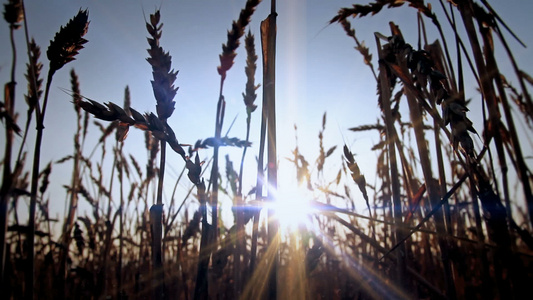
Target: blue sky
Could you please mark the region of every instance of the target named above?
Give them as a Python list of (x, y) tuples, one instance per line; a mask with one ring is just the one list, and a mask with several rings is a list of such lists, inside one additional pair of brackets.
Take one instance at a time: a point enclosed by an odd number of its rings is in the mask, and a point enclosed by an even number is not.
[[(226, 43), (226, 33), (244, 5), (245, 0), (115, 1), (39, 1), (35, 0), (26, 2), (29, 33), (41, 47), (44, 72), (48, 70), (45, 52), (56, 31), (81, 9), (88, 8), (91, 23), (86, 37), (89, 41), (74, 61), (56, 73), (52, 86), (45, 124), (42, 165), (72, 153), (72, 139), (75, 129), (75, 115), (69, 97), (60, 88), (70, 89), (69, 72), (73, 67), (79, 75), (82, 95), (101, 102), (111, 101), (122, 105), (125, 85), (130, 87), (133, 107), (139, 111), (155, 111), (155, 103), (150, 83), (152, 70), (146, 61), (148, 45), (143, 13), (147, 16), (157, 8), (161, 7), (161, 20), (164, 24), (161, 46), (173, 56), (172, 65), (179, 73), (175, 84), (180, 87), (176, 97), (176, 110), (169, 121), (181, 143), (191, 143), (214, 135), (215, 112), (220, 78), (217, 72), (222, 43)], [(340, 165), (340, 148), (345, 140), (356, 155), (362, 171), (369, 177), (374, 172), (375, 156), (369, 149), (379, 138), (376, 132), (356, 134), (346, 130), (351, 127), (375, 123), (379, 115), (376, 97), (376, 86), (370, 70), (363, 63), (361, 56), (353, 49), (355, 45), (338, 24), (327, 25), (339, 8), (367, 1), (346, 1), (292, 0), (278, 2), (277, 73), (276, 92), (281, 176), (293, 177), (295, 172), (284, 159), (295, 146), (293, 125), (297, 124), (300, 149), (312, 164), (316, 158), (322, 114), (327, 111), (328, 121), (325, 137), (325, 147), (340, 146), (331, 161), (331, 170), (336, 171)], [(509, 37), (508, 40), (522, 69), (531, 74), (533, 38), (531, 34), (533, 1), (514, 0), (490, 2), (507, 23), (530, 48), (523, 48)], [(399, 25), (409, 43), (416, 45), (416, 10), (404, 7), (397, 9), (385, 9), (377, 16), (351, 20), (360, 40), (364, 40), (376, 58), (373, 32), (389, 33), (389, 20)], [(225, 133), (232, 120), (237, 119), (228, 136), (244, 137), (246, 116), (241, 94), (246, 82), (244, 71), (246, 55), (241, 45), (232, 69), (228, 73), (224, 90), (227, 103)], [(23, 30), (16, 31), (16, 41), (19, 52), (17, 71), (17, 108), (21, 115), (19, 124), (23, 124), (26, 108), (23, 100), (26, 84), (24, 77), (26, 60)], [(11, 51), (8, 45), (8, 27), (5, 22), (0, 29), (0, 38), (5, 44), (0, 49), (0, 82), (8, 82), (11, 63)], [(125, 143), (125, 151), (142, 158), (146, 157), (142, 132), (132, 131)], [(249, 27), (256, 38), (256, 50), (260, 58), (259, 24), (269, 13), (269, 2), (263, 2), (258, 8)], [(56, 184), (55, 197), (62, 197), (61, 184), (69, 184), (70, 172), (68, 166), (55, 166), (53, 172)], [(248, 164), (254, 165), (259, 133), (259, 110), (253, 114), (251, 140), (256, 143), (248, 155)], [(179, 156), (170, 154), (167, 180), (171, 186), (183, 164)], [(89, 152), (100, 135), (94, 127), (92, 141), (88, 142), (85, 153)], [(228, 149), (221, 154), (230, 153), (236, 165), (241, 152)], [(50, 202), (61, 212), (64, 203), (62, 198)], [(431, 1), (434, 10), (441, 16), (441, 9), (438, 1)], [(436, 39), (431, 23), (425, 24), (430, 30), (430, 40)], [(248, 189), (254, 183), (255, 173), (250, 171)], [(482, 115), (480, 111), (473, 111), (469, 114), (474, 120)], [(509, 81), (516, 83), (510, 69), (502, 68), (507, 71)], [(255, 79), (261, 84), (262, 75), (260, 65)], [(471, 89), (469, 97), (479, 101), (479, 95)], [(205, 150), (202, 154), (206, 160), (212, 153)], [(33, 151), (32, 135), (27, 151)], [(445, 18), (440, 17), (443, 27), (448, 28)], [(260, 94), (256, 102), (260, 106)]]

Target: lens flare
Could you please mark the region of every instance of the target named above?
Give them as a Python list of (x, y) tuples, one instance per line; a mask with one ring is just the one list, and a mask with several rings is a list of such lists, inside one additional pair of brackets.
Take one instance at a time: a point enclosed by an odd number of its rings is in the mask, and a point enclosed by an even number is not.
[(297, 231), (302, 226), (310, 227), (311, 221), (311, 216), (315, 211), (311, 203), (314, 198), (313, 191), (303, 187), (295, 186), (297, 187), (281, 187), (278, 191), (274, 202), (270, 204), (275, 213), (274, 217), (278, 220), (280, 228), (282, 234), (286, 234)]

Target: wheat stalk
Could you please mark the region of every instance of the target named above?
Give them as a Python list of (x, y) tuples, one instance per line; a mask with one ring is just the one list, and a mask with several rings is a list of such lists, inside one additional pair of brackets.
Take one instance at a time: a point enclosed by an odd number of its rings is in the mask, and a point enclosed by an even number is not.
[(156, 110), (159, 118), (164, 121), (170, 117), (174, 110), (175, 103), (174, 98), (178, 89), (174, 84), (178, 72), (171, 69), (171, 57), (168, 52), (165, 52), (159, 44), (159, 40), (162, 34), (162, 29), (163, 23), (159, 24), (160, 20), (160, 12), (158, 9), (154, 14), (150, 15), (150, 23), (146, 22), (146, 27), (151, 37), (147, 39), (151, 49), (147, 50), (150, 56), (147, 60), (152, 67), (153, 80), (151, 81), (155, 98), (157, 103)]
[(361, 43), (358, 39), (355, 32), (355, 29), (352, 28), (350, 23), (347, 19), (343, 18), (345, 19), (340, 19), (339, 21), (343, 27), (343, 28), (348, 36), (352, 37), (356, 43), (356, 45), (355, 49), (363, 56), (364, 62), (367, 66), (368, 65), (371, 70), (376, 81), (378, 81), (378, 79), (373, 67), (372, 60), (372, 54), (369, 53), (369, 48), (365, 46), (364, 41)]
[[(223, 94), (223, 87), (227, 72), (232, 67), (236, 54), (235, 52), (240, 43), (239, 40), (244, 34), (245, 27), (247, 26), (256, 7), (260, 2), (260, 0), (248, 0), (240, 13), (238, 20), (232, 23), (232, 29), (228, 31), (226, 44), (222, 44), (222, 52), (219, 56), (220, 64), (216, 69), (221, 77), (219, 94), (216, 111), (215, 126), (215, 139), (220, 139), (223, 125), (225, 110), (225, 102)], [(203, 242), (209, 238), (215, 246), (218, 238), (218, 171), (219, 147), (215, 145), (213, 153), (213, 164), (210, 178), (212, 185), (210, 201), (212, 208), (212, 223), (214, 227), (213, 234), (210, 234), (208, 228), (202, 230), (202, 240), (201, 253), (205, 253), (198, 263), (198, 269), (194, 294), (195, 299), (206, 299), (208, 295), (207, 267), (211, 250), (203, 248), (208, 244)], [(208, 223), (205, 219), (203, 225)], [(206, 210), (205, 206), (202, 210)]]
[(89, 24), (88, 17), (88, 10), (80, 10), (76, 16), (57, 32), (53, 40), (52, 39), (47, 50), (47, 56), (50, 62), (50, 69), (49, 73), (53, 74), (69, 62), (75, 60), (75, 57), (84, 46), (83, 45), (88, 41), (82, 37), (87, 33)]
[(54, 73), (70, 61), (74, 60), (79, 51), (87, 41), (83, 37), (87, 32), (89, 23), (88, 18), (88, 10), (82, 11), (81, 9), (76, 16), (68, 22), (65, 27), (61, 27), (50, 44), (47, 54), (50, 64), (42, 109), (36, 108), (37, 135), (36, 138), (34, 156), (32, 173), (30, 206), (29, 221), (30, 232), (28, 236), (29, 246), (29, 252), (28, 277), (27, 282), (28, 288), (27, 292), (29, 296), (34, 294), (34, 241), (35, 219), (35, 209), (37, 201), (37, 185), (40, 163), (40, 155), (43, 135), (44, 121), (50, 87)]
[[(390, 84), (391, 80), (386, 70), (385, 59), (386, 55), (383, 50), (378, 35), (376, 35), (376, 41), (380, 61), (379, 70), (379, 95), (382, 105), (385, 121), (388, 149), (388, 157), (390, 165), (390, 175), (392, 190), (392, 196), (394, 221), (396, 225), (395, 234), (395, 241), (400, 240), (403, 235), (403, 231), (399, 226), (402, 222), (402, 206), (400, 196), (400, 188), (396, 154), (395, 147), (395, 142), (398, 138), (393, 122), (392, 112), (390, 103), (391, 95), (391, 88)], [(396, 278), (400, 287), (407, 290), (408, 284), (406, 274), (405, 246), (401, 245), (397, 257)]]
[[(163, 24), (160, 24), (160, 13), (158, 9), (155, 13), (150, 15), (150, 23), (146, 22), (146, 28), (151, 37), (147, 39), (150, 46), (148, 52), (150, 56), (147, 60), (152, 67), (153, 80), (151, 81), (155, 99), (156, 99), (156, 111), (161, 124), (157, 124), (164, 132), (164, 127), (168, 127), (167, 120), (173, 113), (175, 104), (174, 98), (178, 89), (173, 85), (177, 75), (177, 71), (173, 71), (171, 65), (171, 56), (160, 47), (159, 43), (162, 33), (162, 28)], [(155, 277), (153, 278), (154, 292), (155, 299), (164, 299), (164, 272), (162, 259), (162, 221), (163, 205), (162, 201), (166, 154), (166, 141), (160, 138), (161, 144), (161, 154), (158, 183), (156, 204), (150, 210), (152, 219), (152, 255)], [(166, 131), (173, 135), (172, 131), (168, 130)]]
[(42, 88), (43, 79), (41, 77), (41, 72), (43, 65), (39, 60), (41, 52), (40, 53), (40, 48), (35, 42), (32, 38), (30, 45), (30, 61), (27, 65), (27, 71), (25, 75), (28, 82), (28, 92), (25, 98), (28, 108), (27, 115), (27, 119), (23, 135), (22, 146), (21, 146), (18, 154), (18, 158), (20, 158), (24, 147), (34, 111), (39, 105), (39, 101), (43, 93)]
[(227, 43), (222, 45), (222, 54), (219, 55), (220, 62), (220, 66), (217, 68), (218, 72), (221, 76), (221, 81), (224, 81), (227, 72), (233, 65), (236, 54), (235, 52), (239, 46), (240, 42), (239, 43), (240, 38), (244, 35), (245, 31), (245, 27), (249, 24), (251, 17), (261, 0), (248, 0), (245, 5), (245, 7), (241, 11), (239, 17), (237, 21), (233, 21), (232, 25), (232, 29), (228, 31), (227, 36)]
[(20, 27), (20, 23), (23, 19), (23, 9), (21, 1), (10, 0), (8, 4), (4, 4), (4, 18), (10, 25), (10, 39), (12, 51), (11, 81), (5, 84), (5, 98), (0, 109), (0, 120), (4, 119), (6, 124), (5, 128), (6, 136), (3, 172), (3, 177), (0, 189), (0, 287), (4, 287), (4, 275), (6, 251), (6, 235), (8, 220), (7, 208), (11, 192), (13, 187), (12, 168), (11, 170), (14, 133), (20, 134), (20, 130), (16, 124), (15, 105), (15, 70), (17, 57), (15, 44), (14, 31)]
[[(151, 113), (142, 114), (130, 107), (131, 117), (127, 114), (123, 108), (111, 102), (105, 103), (105, 105), (99, 103), (99, 102), (83, 97), (86, 99), (77, 103), (78, 105), (95, 117), (102, 120), (109, 121), (117, 121), (120, 126), (128, 127), (132, 126), (150, 133), (159, 140), (167, 142), (171, 148), (183, 158), (186, 159), (186, 153), (182, 145), (178, 141), (173, 130), (168, 124), (164, 124), (155, 114)], [(153, 145), (148, 148), (152, 149)]]
[[(257, 5), (262, 1), (260, 0), (248, 0), (241, 11), (238, 19), (232, 23), (232, 29), (228, 31), (226, 44), (222, 44), (222, 52), (219, 56), (220, 62), (220, 66), (216, 67), (218, 72), (221, 77), (220, 85), (219, 98), (217, 104), (215, 123), (215, 139), (220, 139), (223, 125), (225, 110), (225, 102), (223, 94), (223, 87), (227, 72), (232, 66), (236, 55), (236, 51), (240, 44), (240, 39), (244, 34), (245, 27), (248, 25)], [(213, 185), (210, 202), (213, 207), (212, 222), (216, 226), (218, 226), (218, 174), (218, 154), (219, 150), (217, 146), (214, 146), (214, 157), (211, 175), (211, 181)], [(216, 242), (219, 234), (215, 234), (213, 237)], [(218, 232), (216, 228), (214, 232)]]
[(11, 28), (14, 29), (18, 29), (22, 25), (18, 24), (23, 21), (24, 18), (22, 1), (20, 0), (9, 0), (7, 4), (4, 4), (4, 19), (9, 23)]
[[(245, 91), (242, 95), (246, 109), (247, 116), (246, 123), (246, 137), (245, 141), (248, 143), (249, 139), (251, 120), (251, 114), (255, 111), (257, 107), (254, 103), (257, 96), (256, 91), (260, 86), (255, 84), (255, 77), (257, 56), (255, 50), (255, 41), (254, 37), (249, 30), (245, 38), (245, 46), (247, 57), (245, 71), (247, 79)], [(234, 265), (235, 286), (234, 287), (236, 295), (240, 295), (242, 291), (243, 281), (242, 283), (243, 275), (240, 262), (244, 249), (243, 241), (245, 236), (244, 227), (244, 212), (237, 209), (236, 214), (237, 237), (235, 250)], [(242, 197), (242, 183), (244, 167), (244, 161), (246, 154), (247, 148), (244, 148), (242, 154), (238, 178), (237, 197), (236, 206), (239, 208), (243, 207), (244, 203)], [(255, 248), (257, 244), (252, 241), (252, 256), (255, 261)], [(250, 262), (250, 269), (253, 269), (254, 262), (251, 257)], [(254, 220), (254, 230), (256, 230), (256, 225)]]

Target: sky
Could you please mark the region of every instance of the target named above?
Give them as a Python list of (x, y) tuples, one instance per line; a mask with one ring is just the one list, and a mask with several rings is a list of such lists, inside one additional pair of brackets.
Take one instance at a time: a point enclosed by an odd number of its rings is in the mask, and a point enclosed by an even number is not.
[[(169, 122), (181, 143), (191, 143), (214, 135), (216, 102), (218, 98), (220, 78), (217, 71), (222, 44), (226, 42), (228, 30), (245, 4), (244, 0), (105, 1), (73, 0), (41, 1), (25, 1), (29, 33), (41, 48), (44, 73), (48, 70), (46, 50), (55, 33), (82, 9), (88, 8), (90, 24), (85, 46), (75, 60), (56, 73), (52, 85), (45, 123), (42, 166), (51, 160), (55, 161), (73, 152), (72, 141), (75, 129), (75, 116), (70, 97), (60, 89), (70, 89), (69, 72), (73, 67), (79, 75), (82, 95), (100, 102), (112, 101), (122, 106), (125, 86), (130, 88), (133, 108), (141, 112), (155, 112), (155, 102), (150, 82), (152, 78), (151, 67), (146, 61), (148, 44), (144, 18), (160, 7), (163, 26), (161, 45), (172, 57), (172, 67), (179, 72), (175, 85), (180, 87), (175, 98), (176, 109)], [(367, 179), (375, 172), (376, 154), (369, 150), (379, 139), (377, 132), (353, 133), (348, 128), (368, 124), (375, 124), (380, 115), (377, 104), (376, 87), (372, 74), (357, 51), (353, 40), (346, 36), (340, 24), (327, 25), (340, 8), (367, 1), (323, 0), (278, 1), (276, 86), (278, 146), (281, 184), (296, 175), (286, 159), (295, 146), (294, 125), (298, 127), (298, 146), (311, 164), (315, 161), (318, 149), (318, 137), (323, 114), (327, 113), (327, 126), (324, 135), (325, 149), (337, 144), (338, 148), (327, 167), (334, 172), (339, 169), (342, 144), (348, 144)], [(527, 71), (533, 67), (533, 37), (531, 33), (533, 0), (489, 1), (529, 48), (524, 48), (512, 39), (508, 39), (521, 68)], [(369, 46), (376, 67), (374, 31), (389, 35), (389, 20), (399, 25), (409, 43), (416, 46), (416, 10), (405, 7), (385, 10), (375, 16), (351, 20), (359, 39)], [(246, 53), (241, 45), (232, 68), (228, 73), (223, 92), (227, 103), (224, 133), (229, 130), (229, 135), (244, 138), (246, 113), (242, 98), (246, 80), (244, 72)], [(27, 83), (23, 76), (26, 62), (24, 35), (22, 29), (15, 32), (18, 51), (16, 105), (23, 121), (26, 108), (22, 97)], [(51, 189), (52, 205), (59, 213), (64, 208), (64, 194), (60, 186), (69, 183), (71, 173), (67, 165), (55, 165), (52, 173), (56, 191)], [(0, 29), (0, 82), (8, 82), (11, 63), (8, 25), (4, 22)], [(256, 38), (256, 51), (260, 60), (259, 24), (269, 15), (270, 3), (265, 1), (257, 9), (248, 28)], [(143, 133), (133, 130), (125, 142), (124, 150), (140, 158), (146, 157)], [(248, 164), (254, 165), (258, 149), (260, 116), (259, 109), (252, 116), (251, 142), (255, 144), (248, 153)], [(169, 154), (166, 182), (170, 189), (184, 163), (176, 154)], [(100, 134), (94, 127), (84, 152), (89, 153)], [(240, 156), (240, 150), (224, 149), (221, 155), (231, 154), (236, 166)], [(254, 170), (245, 175), (250, 180), (244, 190), (251, 188), (255, 179)], [(438, 1), (431, 1), (434, 10), (441, 16), (442, 12)], [(262, 72), (259, 64), (255, 80), (261, 84)], [(431, 37), (436, 38), (431, 22), (426, 22)], [(480, 117), (481, 111), (470, 111), (471, 118)], [(203, 151), (202, 158), (208, 160), (212, 151)], [(479, 100), (479, 95), (472, 88), (470, 97)], [(26, 148), (31, 155), (33, 146), (31, 141)], [(256, 104), (260, 106), (261, 94), (259, 89)], [(440, 17), (443, 27), (448, 27), (444, 17)], [(510, 75), (509, 81), (516, 83), (516, 79)], [(235, 118), (235, 122), (230, 130), (229, 125)], [(17, 138), (15, 145), (19, 145), (21, 139)], [(503, 68), (509, 75), (511, 70)]]

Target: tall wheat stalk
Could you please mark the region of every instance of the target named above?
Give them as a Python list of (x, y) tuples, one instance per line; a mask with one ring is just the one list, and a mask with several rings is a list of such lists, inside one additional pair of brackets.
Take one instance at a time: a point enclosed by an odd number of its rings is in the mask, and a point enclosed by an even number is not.
[[(220, 59), (220, 65), (217, 69), (221, 77), (220, 83), (219, 98), (217, 104), (215, 123), (215, 140), (221, 140), (221, 132), (223, 124), (225, 111), (225, 102), (223, 94), (223, 87), (227, 72), (232, 66), (236, 55), (236, 51), (240, 44), (240, 38), (244, 35), (246, 26), (248, 25), (257, 5), (262, 1), (260, 0), (248, 0), (241, 11), (238, 19), (232, 23), (232, 29), (228, 31), (227, 42), (222, 47), (223, 50), (219, 57)], [(211, 204), (213, 208), (212, 223), (215, 227), (215, 231), (213, 236), (215, 243), (218, 237), (218, 210), (218, 158), (219, 144), (217, 143), (214, 147), (214, 154), (213, 165), (211, 175), (211, 184), (213, 185), (211, 195)]]
[[(82, 156), (81, 141), (80, 133), (82, 132), (82, 122), (81, 108), (75, 104), (81, 99), (81, 95), (78, 77), (74, 70), (71, 70), (70, 74), (73, 97), (73, 101), (77, 119), (76, 130), (73, 141), (74, 146), (73, 161), (72, 174), (70, 186), (70, 196), (67, 210), (62, 232), (62, 243), (68, 250), (72, 238), (70, 233), (74, 225), (78, 204), (78, 192), (81, 182), (80, 174), (81, 174), (80, 164)], [(67, 249), (61, 257), (60, 266), (60, 275), (62, 278), (66, 278), (68, 270), (67, 269), (67, 260), (69, 255)], [(64, 295), (66, 291), (62, 290), (61, 295)]]
[[(211, 229), (207, 228), (207, 221), (202, 221), (202, 238), (194, 298), (197, 299), (207, 299), (208, 293), (207, 269), (212, 251), (217, 248), (217, 244), (219, 232), (218, 228), (219, 224), (218, 211), (219, 173), (219, 148), (221, 144), (221, 135), (224, 119), (226, 103), (224, 99), (223, 92), (224, 82), (228, 72), (232, 66), (236, 55), (236, 51), (240, 43), (240, 38), (244, 35), (246, 26), (248, 25), (253, 14), (260, 0), (248, 0), (241, 11), (238, 19), (232, 23), (232, 29), (227, 32), (227, 42), (222, 45), (222, 52), (219, 56), (220, 64), (216, 69), (221, 77), (220, 82), (219, 95), (217, 103), (215, 121), (215, 144), (213, 148), (213, 163), (210, 178), (210, 183), (212, 187), (209, 202), (212, 208), (212, 214)], [(205, 218), (206, 206), (201, 208)], [(209, 245), (205, 243), (202, 241), (209, 241)], [(200, 205), (207, 206), (205, 202)]]
[(6, 136), (5, 143), (5, 152), (3, 162), (3, 178), (0, 189), (0, 287), (4, 288), (4, 273), (6, 254), (6, 236), (8, 221), (8, 204), (13, 186), (12, 165), (12, 160), (13, 142), (14, 134), (17, 130), (15, 110), (15, 87), (16, 83), (15, 78), (17, 54), (14, 35), (14, 31), (21, 27), (20, 22), (24, 19), (22, 1), (11, 1), (4, 5), (4, 18), (10, 25), (10, 41), (12, 53), (11, 80), (5, 84), (4, 94), (5, 98), (3, 105), (1, 109), (4, 121), (6, 122), (5, 131)]
[[(418, 103), (412, 93), (407, 90), (406, 95), (410, 111), (411, 120), (415, 132), (415, 136), (423, 174), (429, 199), (432, 207), (436, 206), (440, 200), (441, 196), (437, 182), (433, 175), (431, 167), (432, 166), (427, 145), (423, 127), (423, 116)], [(448, 248), (447, 242), (445, 238), (445, 225), (442, 211), (440, 210), (434, 215), (436, 224), (437, 232), (440, 235), (439, 242), (441, 252), (441, 256), (445, 269), (445, 284), (447, 288), (447, 295), (451, 298), (455, 298), (456, 296), (451, 266), (449, 259)]]
[[(35, 217), (37, 201), (37, 193), (39, 174), (41, 149), (44, 127), (44, 121), (51, 83), (55, 72), (62, 68), (67, 63), (74, 60), (79, 51), (87, 41), (82, 37), (87, 33), (89, 23), (87, 10), (80, 10), (76, 16), (68, 22), (66, 26), (62, 27), (51, 42), (47, 51), (47, 55), (50, 62), (42, 108), (38, 106), (35, 111), (36, 115), (37, 129), (33, 162), (31, 185), (31, 191), (29, 219), (29, 228), (28, 241), (29, 247), (27, 270), (27, 290), (26, 297), (33, 298), (34, 293), (34, 258)], [(68, 254), (68, 244), (64, 244), (63, 257), (60, 262), (66, 263), (66, 258)], [(64, 232), (65, 236), (69, 236), (72, 228), (68, 227)], [(65, 241), (69, 242), (69, 237), (65, 237)]]
[[(118, 256), (117, 279), (117, 285), (116, 294), (119, 299), (123, 299), (125, 296), (123, 286), (123, 264), (124, 242), (124, 223), (125, 207), (123, 174), (125, 171), (125, 162), (123, 150), (123, 142), (127, 134), (127, 130), (119, 130), (125, 127), (119, 127), (116, 132), (117, 148), (116, 150), (120, 159), (118, 163), (120, 188), (120, 196), (119, 217), (119, 243)], [(131, 116), (129, 109), (131, 101), (129, 87), (127, 86), (124, 92), (124, 108), (127, 115)]]
[[(402, 206), (400, 196), (400, 187), (395, 146), (395, 143), (398, 138), (393, 124), (394, 120), (392, 113), (390, 100), (391, 94), (390, 78), (388, 77), (386, 67), (383, 62), (385, 58), (380, 41), (380, 37), (376, 36), (376, 42), (378, 50), (378, 56), (380, 60), (379, 73), (378, 78), (380, 79), (379, 84), (379, 95), (384, 117), (387, 136), (387, 144), (390, 173), (394, 222), (395, 226), (394, 241), (399, 242), (404, 235), (404, 232), (401, 226), (403, 222), (402, 217)], [(406, 252), (404, 244), (399, 247), (397, 255), (396, 279), (400, 287), (405, 290), (409, 290), (408, 282), (406, 272)]]
[[(271, 9), (270, 14), (261, 24), (261, 34), (263, 61), (263, 107), (267, 112), (263, 111), (263, 115), (266, 119), (267, 157), (267, 199), (270, 201), (276, 201), (275, 197), (277, 190), (277, 151), (276, 128), (275, 81), (276, 51), (276, 19), (277, 15), (276, 8), (276, 0), (271, 0)], [(280, 240), (279, 233), (279, 225), (275, 218), (273, 209), (268, 209), (268, 245), (272, 248), (273, 254), (271, 266), (268, 276), (268, 280), (267, 299), (276, 299), (278, 294), (278, 288), (279, 244)]]
[[(244, 147), (241, 159), (238, 177), (238, 187), (236, 198), (236, 223), (237, 229), (234, 258), (234, 270), (235, 292), (236, 297), (240, 299), (243, 285), (243, 275), (248, 272), (242, 272), (243, 268), (241, 264), (241, 257), (246, 249), (245, 244), (245, 239), (246, 235), (244, 227), (245, 223), (244, 214), (244, 204), (242, 192), (244, 166), (244, 162), (248, 147)], [(256, 61), (258, 57), (255, 52), (255, 46), (254, 37), (249, 30), (245, 38), (245, 45), (247, 56), (245, 71), (247, 79), (245, 93), (242, 93), (247, 115), (246, 122), (246, 136), (245, 141), (247, 144), (249, 140), (251, 121), (251, 114), (255, 111), (257, 107), (254, 103), (257, 96), (255, 92), (259, 87), (255, 82)]]
[[(157, 11), (150, 16), (150, 23), (146, 22), (146, 27), (151, 37), (147, 39), (150, 46), (148, 50), (150, 57), (146, 59), (152, 67), (153, 75), (152, 85), (157, 104), (156, 107), (158, 117), (161, 122), (163, 127), (168, 127), (167, 120), (173, 113), (175, 104), (173, 100), (178, 88), (173, 85), (177, 75), (177, 71), (171, 70), (171, 56), (162, 49), (159, 45), (159, 40), (161, 36), (163, 24), (159, 24), (161, 12)], [(163, 204), (162, 200), (166, 158), (166, 140), (160, 140), (160, 162), (156, 203), (150, 209), (151, 222), (152, 226), (152, 255), (154, 271), (153, 283), (154, 291), (154, 299), (165, 299), (164, 288), (165, 277), (164, 274), (162, 244), (162, 224)]]

